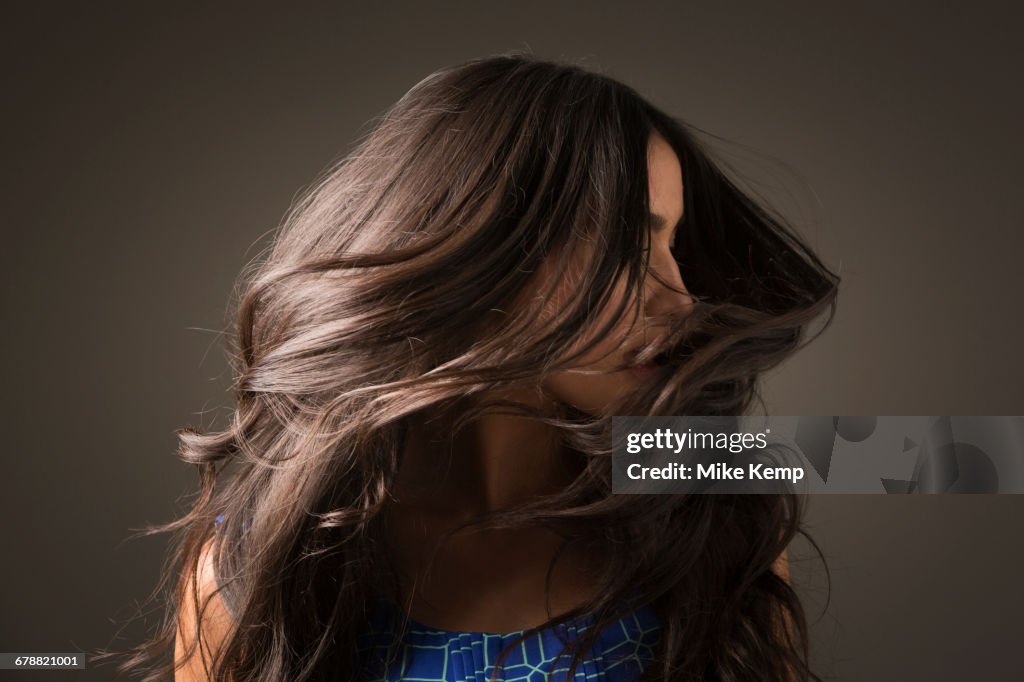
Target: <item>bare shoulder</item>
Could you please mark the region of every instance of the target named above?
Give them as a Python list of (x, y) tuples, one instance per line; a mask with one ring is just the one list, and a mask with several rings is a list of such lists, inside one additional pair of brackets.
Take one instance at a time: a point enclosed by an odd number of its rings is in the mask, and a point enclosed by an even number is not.
[[(176, 663), (187, 657), (187, 662), (175, 672), (175, 682), (207, 682), (211, 679), (208, 675), (207, 668), (212, 662), (214, 654), (223, 643), (235, 623), (219, 594), (214, 594), (218, 587), (213, 561), (213, 540), (209, 539), (203, 547), (197, 571), (193, 574), (188, 566), (189, 575), (181, 577), (187, 578), (184, 598), (180, 608), (174, 658)], [(196, 637), (197, 623), (195, 596), (198, 592), (199, 609), (213, 595), (202, 614), (200, 641), (201, 646), (190, 650)]]

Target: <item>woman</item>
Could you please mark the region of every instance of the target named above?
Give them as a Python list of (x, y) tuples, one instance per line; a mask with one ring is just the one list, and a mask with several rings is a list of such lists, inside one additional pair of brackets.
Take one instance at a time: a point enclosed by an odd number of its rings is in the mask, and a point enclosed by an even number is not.
[(687, 127), (607, 76), (518, 54), (474, 60), (436, 73), (415, 86), (391, 108), (355, 152), (336, 165), (294, 206), (268, 252), (245, 276), (234, 349), (237, 407), (232, 425), (218, 434), (181, 429), (181, 457), (201, 467), (203, 491), (188, 516), (162, 528), (181, 531), (181, 571), (164, 632), (138, 649), (135, 665), (175, 644), (178, 680), (540, 679), (689, 680), (805, 679), (809, 676), (804, 613), (786, 578), (784, 549), (800, 530), (801, 506), (794, 495), (612, 495), (608, 452), (611, 415), (741, 415), (757, 397), (758, 376), (796, 351), (817, 318), (833, 319), (838, 280), (783, 222), (741, 192), (712, 162)]

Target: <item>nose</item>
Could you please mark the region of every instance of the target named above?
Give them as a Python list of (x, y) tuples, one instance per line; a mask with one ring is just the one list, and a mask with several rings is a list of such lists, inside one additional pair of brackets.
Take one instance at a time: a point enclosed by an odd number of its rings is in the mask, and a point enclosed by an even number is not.
[(695, 301), (684, 284), (678, 264), (669, 250), (665, 249), (655, 249), (651, 254), (648, 273), (645, 284), (646, 294), (646, 314), (652, 317), (669, 317), (686, 316), (693, 308)]

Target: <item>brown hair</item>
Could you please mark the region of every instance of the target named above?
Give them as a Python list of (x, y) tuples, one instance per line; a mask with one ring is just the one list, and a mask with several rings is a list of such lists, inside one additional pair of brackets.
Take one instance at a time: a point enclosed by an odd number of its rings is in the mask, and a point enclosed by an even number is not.
[[(209, 434), (180, 428), (180, 457), (200, 470), (201, 492), (186, 516), (149, 532), (177, 532), (177, 543), (158, 590), (186, 567), (195, 567), (217, 515), (223, 514), (215, 552), (221, 592), (239, 623), (213, 662), (214, 680), (357, 680), (364, 674), (356, 642), (378, 589), (403, 604), (388, 556), (379, 547), (380, 517), (401, 458), (404, 433), (413, 414), (461, 406), (460, 399), (532, 380), (575, 359), (556, 360), (560, 351), (575, 344), (620, 277), (636, 292), (647, 270), (648, 207), (647, 141), (653, 131), (667, 139), (682, 163), (687, 218), (672, 248), (696, 307), (689, 316), (674, 321), (661, 347), (659, 376), (616, 405), (615, 415), (741, 415), (759, 398), (758, 377), (810, 339), (809, 325), (825, 314), (822, 332), (834, 315), (838, 280), (781, 219), (738, 189), (702, 148), (692, 128), (656, 109), (632, 89), (605, 75), (516, 53), (476, 60), (430, 74), (390, 108), (356, 150), (327, 171), (292, 207), (271, 247), (241, 275), (232, 348), (236, 409), (229, 427)], [(519, 409), (560, 429), (566, 449), (586, 459), (577, 480), (558, 494), (476, 520), (481, 525), (547, 524), (607, 556), (597, 598), (552, 622), (593, 613), (595, 625), (576, 646), (577, 660), (599, 630), (643, 602), (656, 605), (664, 630), (644, 680), (759, 680), (809, 676), (806, 622), (797, 594), (770, 567), (801, 529), (802, 501), (795, 495), (612, 495), (610, 487), (610, 419), (563, 406), (554, 415)], [(509, 305), (533, 283), (531, 276), (545, 259), (564, 259), (585, 252), (577, 291), (553, 324), (539, 330), (530, 310)], [(186, 584), (178, 579), (160, 632), (135, 648), (122, 670), (142, 668), (171, 648)], [(167, 676), (170, 665), (153, 668), (146, 681)], [(486, 407), (461, 415), (466, 423)]]

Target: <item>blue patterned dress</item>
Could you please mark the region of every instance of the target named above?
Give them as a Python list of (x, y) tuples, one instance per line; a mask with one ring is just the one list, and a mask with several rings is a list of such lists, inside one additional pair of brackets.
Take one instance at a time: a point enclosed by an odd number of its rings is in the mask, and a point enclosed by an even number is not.
[[(634, 682), (651, 659), (661, 634), (660, 621), (651, 606), (642, 607), (604, 629), (571, 678), (566, 677), (572, 658), (562, 653), (564, 642), (575, 638), (592, 626), (591, 617), (582, 617), (561, 625), (543, 629), (516, 643), (523, 630), (507, 633), (443, 630), (409, 620), (395, 659), (385, 668), (385, 657), (393, 638), (397, 611), (382, 599), (374, 616), (360, 639), (360, 649), (366, 658), (369, 679), (376, 682), (489, 682), (499, 655), (508, 646), (515, 645), (504, 659), (497, 679), (503, 682)], [(218, 516), (215, 522), (220, 523), (224, 516)]]

